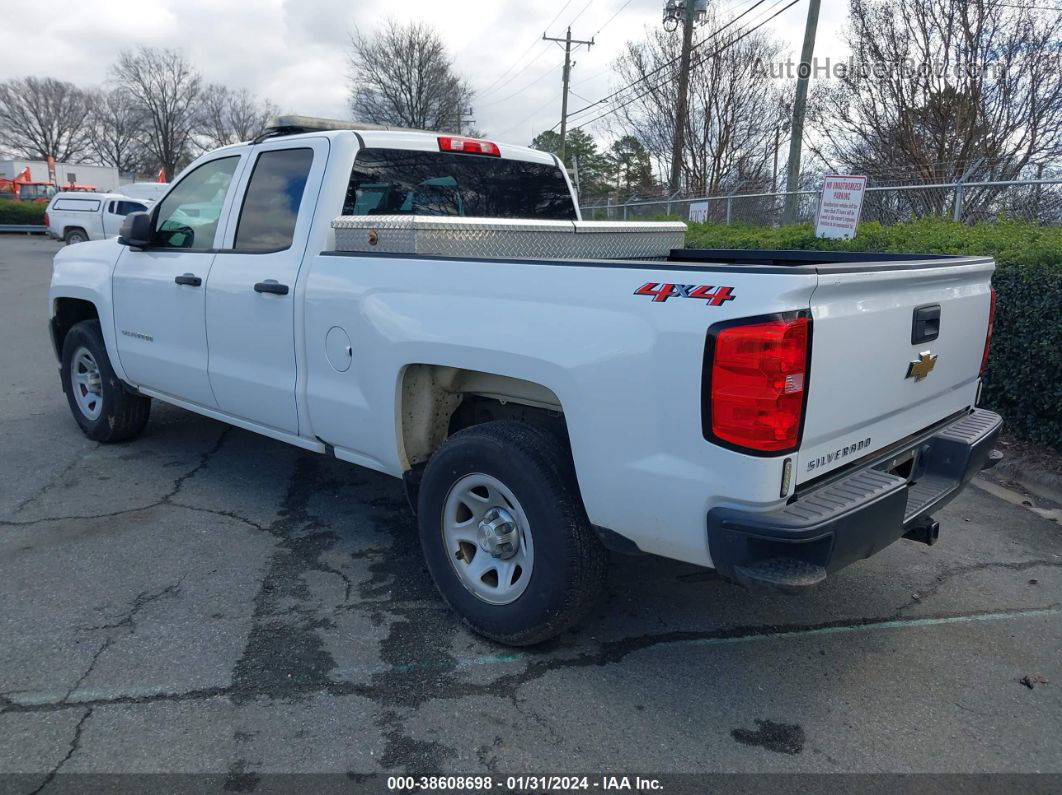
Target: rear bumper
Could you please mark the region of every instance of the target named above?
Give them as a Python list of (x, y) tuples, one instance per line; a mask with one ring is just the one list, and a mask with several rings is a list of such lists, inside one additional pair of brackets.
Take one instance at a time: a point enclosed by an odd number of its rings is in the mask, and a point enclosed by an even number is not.
[[(799, 592), (824, 580), (827, 575), (877, 552), (928, 521), (930, 513), (954, 499), (976, 473), (997, 463), (1002, 456), (993, 449), (1003, 421), (997, 414), (977, 408), (927, 437), (879, 462), (875, 462), (802, 495), (778, 511), (759, 513), (720, 507), (708, 511), (708, 539), (713, 565), (724, 575), (750, 586), (759, 586), (787, 592)], [(896, 463), (906, 459), (910, 462), (900, 475)]]

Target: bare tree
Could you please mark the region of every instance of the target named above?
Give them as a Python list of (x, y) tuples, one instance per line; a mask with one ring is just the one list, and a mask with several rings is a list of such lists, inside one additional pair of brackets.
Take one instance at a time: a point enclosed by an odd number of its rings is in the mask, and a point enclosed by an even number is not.
[(356, 31), (351, 37), (351, 111), (358, 120), (397, 126), (446, 131), (458, 131), (462, 111), (466, 110), (472, 93), (467, 83), (456, 74), (449, 54), (440, 36), (424, 23), (414, 22), (404, 26), (390, 19), (381, 31), (367, 37)]
[(116, 83), (125, 90), (145, 116), (148, 148), (154, 158), (171, 179), (188, 158), (197, 122), (197, 103), (201, 90), (201, 77), (181, 53), (176, 50), (141, 47), (134, 51), (123, 51), (112, 70)]
[[(740, 38), (742, 30), (726, 26), (726, 19), (711, 14), (699, 33), (702, 40), (712, 41), (694, 52), (690, 73), (685, 143), (682, 155), (682, 181), (687, 191), (710, 194), (725, 191), (762, 189), (770, 186), (775, 129), (784, 122), (784, 100), (781, 89), (764, 65), (778, 59), (782, 45), (766, 34), (756, 33)], [(668, 179), (670, 154), (675, 133), (678, 80), (673, 78), (678, 68), (681, 34), (651, 28), (643, 40), (629, 43), (614, 65), (618, 80), (624, 85), (635, 84), (611, 100), (618, 109), (609, 122), (616, 134), (633, 136), (640, 141), (657, 164), (665, 183)]]
[(71, 83), (49, 78), (28, 77), (0, 82), (0, 147), (14, 155), (34, 159), (46, 159), (50, 156), (61, 162), (76, 160), (86, 152), (91, 134), (89, 95)]
[(125, 89), (119, 87), (98, 92), (93, 96), (93, 107), (91, 116), (93, 132), (92, 149), (101, 163), (113, 166), (121, 172), (137, 173), (147, 167), (150, 156), (146, 149), (146, 115)]
[[(951, 182), (959, 179), (1010, 180), (1062, 154), (1062, 14), (1042, 13), (1022, 4), (984, 0), (851, 0), (851, 14), (846, 36), (853, 54), (853, 65), (837, 80), (825, 81), (813, 95), (810, 120), (819, 138), (825, 142), (830, 155), (846, 169), (876, 177), (878, 182)], [(942, 190), (937, 196), (925, 191), (917, 199), (934, 205), (913, 209), (919, 212), (948, 212), (951, 194)], [(967, 207), (973, 209), (979, 197), (968, 191)], [(981, 201), (991, 201), (991, 193), (980, 192)]]
[(199, 145), (205, 150), (249, 140), (262, 132), (269, 121), (278, 115), (279, 109), (267, 100), (263, 102), (245, 89), (233, 90), (218, 84), (208, 84), (201, 93), (198, 129)]

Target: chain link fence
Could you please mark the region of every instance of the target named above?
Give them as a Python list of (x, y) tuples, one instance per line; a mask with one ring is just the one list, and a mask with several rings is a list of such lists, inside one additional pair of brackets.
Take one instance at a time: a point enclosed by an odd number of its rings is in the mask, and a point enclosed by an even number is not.
[[(967, 223), (1010, 217), (1050, 224), (1062, 224), (1062, 178), (1054, 179), (992, 182), (977, 182), (868, 187), (865, 192), (862, 220), (890, 224), (926, 217), (946, 218)], [(818, 190), (791, 192), (751, 193), (694, 197), (664, 197), (648, 199), (634, 199), (621, 203), (610, 201), (582, 204), (581, 211), (585, 220), (649, 220), (665, 217), (732, 225), (776, 226), (783, 222), (787, 199), (795, 205), (795, 218), (802, 223), (814, 223), (820, 195)]]

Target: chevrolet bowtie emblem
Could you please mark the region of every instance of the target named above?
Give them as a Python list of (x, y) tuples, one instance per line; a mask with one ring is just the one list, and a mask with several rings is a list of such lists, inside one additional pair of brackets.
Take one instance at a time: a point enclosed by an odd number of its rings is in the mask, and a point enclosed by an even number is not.
[(905, 378), (914, 378), (916, 382), (926, 378), (934, 368), (938, 357), (929, 351), (926, 351), (919, 354), (918, 359), (909, 363)]

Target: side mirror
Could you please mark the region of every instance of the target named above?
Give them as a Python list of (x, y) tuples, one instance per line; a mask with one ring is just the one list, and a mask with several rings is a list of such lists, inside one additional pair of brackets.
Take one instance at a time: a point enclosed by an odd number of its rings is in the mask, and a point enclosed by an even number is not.
[(121, 226), (118, 238), (118, 244), (141, 250), (151, 244), (153, 230), (152, 215), (147, 212), (137, 212), (126, 215)]

